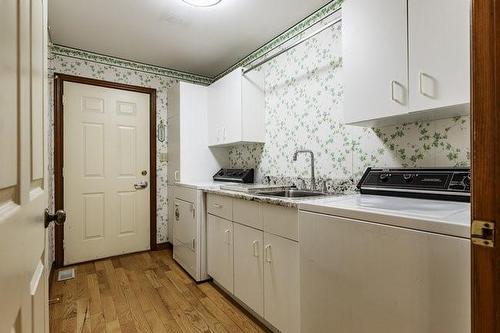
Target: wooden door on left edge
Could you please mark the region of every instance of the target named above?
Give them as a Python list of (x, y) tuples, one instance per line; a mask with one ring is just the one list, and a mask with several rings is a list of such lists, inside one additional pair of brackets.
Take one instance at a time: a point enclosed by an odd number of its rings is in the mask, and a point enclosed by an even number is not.
[(0, 0), (0, 7), (0, 202), (0, 261), (2, 265), (0, 272), (0, 332), (48, 332), (48, 280), (49, 270), (44, 213), (48, 201), (47, 162), (47, 124), (46, 120), (47, 106), (47, 55), (46, 51), (47, 39), (46, 21), (47, 5), (46, 0)]
[[(476, 223), (480, 221), (488, 223), (489, 227), (494, 226), (494, 231), (484, 230), (483, 241), (475, 242), (472, 248), (472, 333), (500, 333), (500, 134), (499, 130), (500, 126), (500, 0), (472, 1), (472, 99), (471, 104), (472, 126), (472, 185), (471, 190), (472, 218)], [(477, 234), (481, 230), (472, 230)], [(491, 240), (491, 243), (484, 240)]]

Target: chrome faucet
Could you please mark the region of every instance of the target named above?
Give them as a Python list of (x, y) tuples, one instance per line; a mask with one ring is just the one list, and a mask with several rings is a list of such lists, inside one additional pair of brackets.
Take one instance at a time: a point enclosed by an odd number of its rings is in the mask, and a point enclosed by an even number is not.
[(315, 170), (314, 163), (314, 153), (310, 150), (298, 150), (294, 153), (293, 157), (293, 161), (297, 161), (297, 157), (299, 153), (305, 153), (310, 154), (311, 160), (311, 180), (310, 178), (311, 184), (311, 190), (316, 190)]

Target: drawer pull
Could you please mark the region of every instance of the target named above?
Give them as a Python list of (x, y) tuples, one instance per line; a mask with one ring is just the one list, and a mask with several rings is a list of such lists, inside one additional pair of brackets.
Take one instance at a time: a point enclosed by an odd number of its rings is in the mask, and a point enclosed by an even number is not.
[(271, 246), (270, 244), (265, 247), (265, 256), (266, 262), (270, 263), (272, 262), (271, 255)]
[(256, 241), (253, 241), (252, 245), (253, 249), (253, 256), (255, 257), (259, 257), (259, 253), (258, 246), (259, 243), (258, 240), (254, 240)]
[(228, 229), (226, 230), (225, 231), (225, 243), (229, 245), (230, 243), (230, 230)]
[(214, 205), (213, 203), (213, 207), (219, 209), (223, 208), (223, 205), (215, 203)]

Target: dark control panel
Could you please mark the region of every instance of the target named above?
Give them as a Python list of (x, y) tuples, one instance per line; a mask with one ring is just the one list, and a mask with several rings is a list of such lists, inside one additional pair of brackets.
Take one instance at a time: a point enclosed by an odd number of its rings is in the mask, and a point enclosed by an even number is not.
[(368, 168), (358, 184), (358, 188), (361, 193), (412, 197), (462, 201), (470, 201), (470, 187), (471, 183), (470, 172), (469, 168), (452, 168), (448, 169), (444, 168), (429, 168), (409, 169), (405, 168), (397, 169), (380, 169)]
[(254, 183), (254, 169), (221, 169), (213, 176), (213, 180), (216, 181), (234, 182), (239, 183)]

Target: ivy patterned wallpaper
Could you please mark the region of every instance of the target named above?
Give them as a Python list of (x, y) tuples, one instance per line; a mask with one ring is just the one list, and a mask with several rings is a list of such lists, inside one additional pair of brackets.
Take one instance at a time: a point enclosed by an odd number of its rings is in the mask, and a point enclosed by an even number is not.
[[(340, 23), (261, 67), (265, 74), (266, 104), (266, 145), (250, 144), (234, 147), (229, 150), (230, 163), (232, 167), (256, 167), (258, 181), (297, 182), (297, 177), (307, 179), (309, 175), (309, 162), (303, 154), (296, 163), (292, 161), (293, 152), (299, 149), (311, 149), (315, 152), (317, 178), (327, 180), (331, 189), (351, 189), (368, 166), (469, 166), (470, 155), (469, 140), (469, 117), (461, 117), (372, 129), (342, 125), (343, 73), (342, 68), (341, 27)], [(158, 121), (167, 119), (167, 89), (178, 79), (205, 84), (211, 83), (212, 79), (192, 74), (173, 71), (55, 45), (49, 53), (49, 83), (52, 84), (53, 73), (62, 73), (149, 87), (157, 89), (157, 101)], [(341, 4), (343, 0), (336, 0), (331, 3), (244, 59), (238, 65), (247, 64), (266, 54), (277, 45), (283, 47), (308, 32), (307, 27), (316, 27), (327, 22), (316, 23), (334, 12)], [(158, 194), (158, 219), (157, 242), (167, 241), (167, 163), (161, 163), (157, 155)], [(53, 155), (53, 130), (49, 134), (49, 154)], [(158, 142), (158, 152), (165, 150), (167, 144)], [(53, 129), (53, 109), (49, 114), (50, 129)], [(51, 159), (49, 174), (53, 174), (53, 163)], [(53, 206), (53, 194), (49, 203), (49, 207)], [(49, 240), (53, 249), (52, 232)], [(53, 178), (49, 183), (53, 192)]]
[(232, 167), (255, 167), (258, 181), (266, 181), (270, 178), (277, 182), (295, 182), (297, 177), (308, 179), (310, 174), (308, 157), (304, 155), (300, 156), (297, 162), (292, 162), (292, 155), (298, 149), (310, 149), (314, 151), (316, 159), (316, 177), (327, 180), (332, 184), (355, 184), (368, 166), (388, 167), (465, 166), (469, 165), (470, 154), (469, 143), (469, 117), (461, 117), (400, 125), (374, 129), (343, 125), (341, 121), (342, 116), (343, 80), (341, 40), (341, 25), (340, 23), (259, 68), (265, 72), (266, 108), (266, 145), (254, 144), (237, 146), (230, 150), (230, 162)]
[[(166, 125), (167, 115), (167, 89), (176, 81), (173, 78), (136, 69), (116, 66), (111, 63), (106, 64), (88, 60), (85, 60), (62, 54), (59, 49), (59, 53), (49, 52), (49, 72), (50, 98), (53, 99), (53, 79), (54, 73), (58, 73), (74, 75), (128, 84), (154, 88), (157, 90), (157, 124), (162, 119)], [(160, 162), (159, 156), (159, 152), (166, 150), (166, 142), (158, 142), (157, 169), (157, 242), (162, 243), (167, 241), (167, 219), (168, 215), (167, 210), (167, 162)], [(49, 207), (53, 207), (54, 200), (53, 159), (52, 161), (53, 151), (53, 100), (50, 101), (51, 108), (49, 115), (49, 156), (51, 156), (49, 163), (49, 174), (52, 178), (49, 183), (51, 196), (50, 197)], [(50, 246), (53, 250), (53, 232), (51, 232), (49, 238)]]

